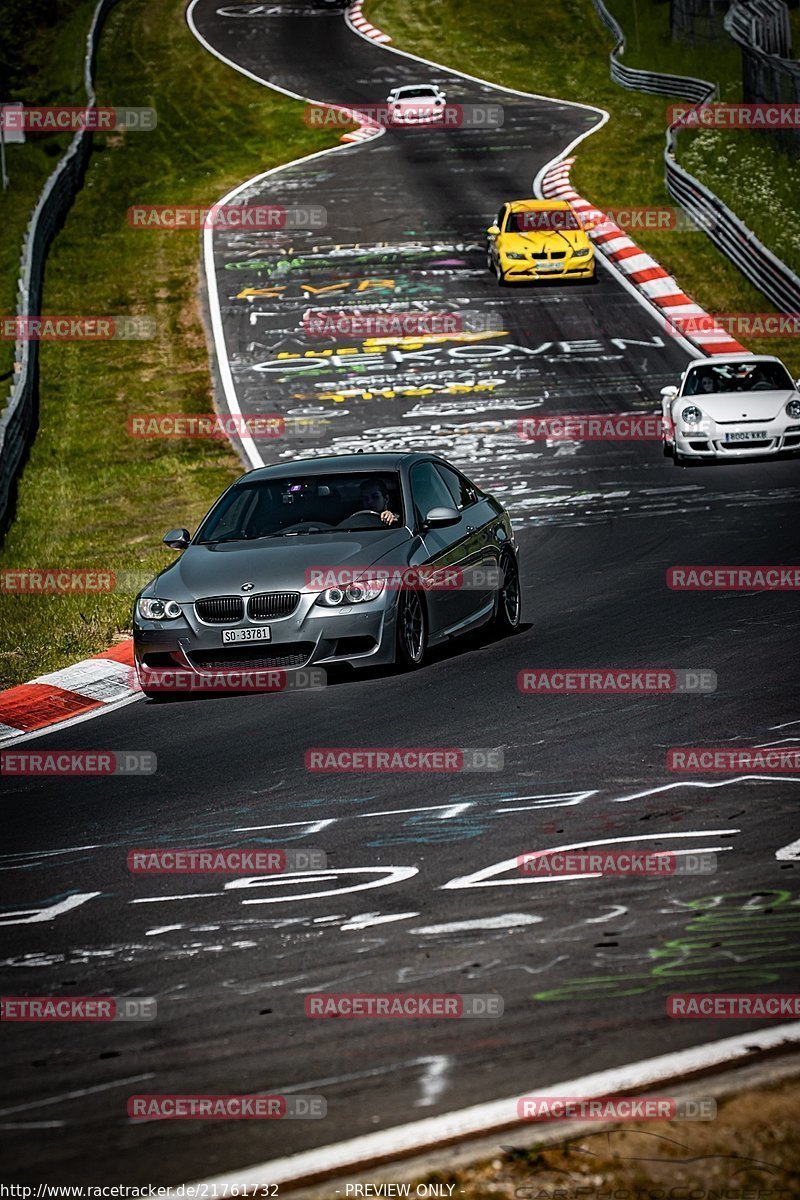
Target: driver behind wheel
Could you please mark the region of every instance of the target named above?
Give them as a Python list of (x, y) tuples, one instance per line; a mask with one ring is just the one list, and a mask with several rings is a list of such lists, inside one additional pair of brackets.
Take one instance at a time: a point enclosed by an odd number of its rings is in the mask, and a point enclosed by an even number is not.
[(370, 510), (379, 514), (382, 522), (391, 525), (399, 523), (401, 517), (390, 509), (390, 499), (388, 486), (382, 478), (369, 478), (362, 481), (361, 486), (361, 501), (362, 509)]

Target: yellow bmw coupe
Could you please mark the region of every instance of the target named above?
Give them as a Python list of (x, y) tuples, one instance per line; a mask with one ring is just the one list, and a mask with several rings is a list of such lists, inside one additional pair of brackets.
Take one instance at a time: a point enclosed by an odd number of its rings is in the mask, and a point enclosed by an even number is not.
[(495, 223), (488, 228), (488, 266), (495, 274), (499, 283), (550, 278), (595, 279), (594, 248), (576, 213), (568, 201), (526, 199), (508, 202), (501, 207)]

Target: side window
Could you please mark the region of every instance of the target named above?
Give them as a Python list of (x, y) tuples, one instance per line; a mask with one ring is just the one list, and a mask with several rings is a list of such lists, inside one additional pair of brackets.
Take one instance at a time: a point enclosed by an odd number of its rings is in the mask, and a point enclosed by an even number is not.
[(468, 507), (477, 501), (477, 495), (474, 489), (465, 478), (449, 467), (437, 464), (436, 470), (441, 475), (451, 494), (454, 506), (460, 511)]
[(430, 510), (437, 507), (453, 507), (453, 499), (448, 488), (433, 463), (425, 462), (414, 465), (410, 475), (411, 489), (417, 521), (420, 525)]

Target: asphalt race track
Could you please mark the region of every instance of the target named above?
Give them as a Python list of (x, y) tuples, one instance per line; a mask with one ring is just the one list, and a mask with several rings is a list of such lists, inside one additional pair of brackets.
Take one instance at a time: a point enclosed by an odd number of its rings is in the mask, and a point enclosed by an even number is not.
[[(677, 470), (655, 442), (543, 444), (516, 436), (520, 417), (575, 412), (655, 412), (663, 385), (676, 379), (690, 352), (606, 268), (596, 284), (501, 290), (485, 267), (485, 230), (503, 200), (529, 194), (538, 170), (599, 119), (592, 110), (510, 94), (401, 57), (352, 33), (339, 14), (307, 14), (291, 3), (263, 18), (220, 15), (221, 0), (198, 0), (192, 18), (204, 42), (257, 77), (306, 97), (338, 103), (380, 102), (394, 84), (436, 80), (455, 102), (503, 105), (501, 130), (395, 131), (286, 168), (246, 187), (236, 203), (324, 206), (324, 229), (214, 234), (214, 271), (235, 392), (242, 411), (314, 420), (313, 432), (260, 446), (264, 460), (357, 449), (427, 448), (443, 454), (507, 503), (518, 527), (524, 587), (523, 629), (513, 638), (456, 642), (413, 675), (342, 676), (322, 690), (131, 705), (31, 743), (37, 748), (154, 750), (156, 775), (69, 781), (4, 778), (2, 993), (157, 997), (156, 1021), (71, 1026), (18, 1024), (5, 1029), (4, 1174), (11, 1181), (179, 1183), (763, 1027), (765, 1021), (668, 1019), (664, 1000), (672, 991), (798, 991), (800, 908), (796, 857), (775, 855), (800, 839), (800, 777), (674, 776), (664, 765), (669, 746), (795, 745), (800, 735), (797, 656), (800, 615), (793, 593), (670, 592), (664, 574), (670, 565), (798, 562), (799, 464), (786, 460)], [(388, 347), (304, 336), (300, 323), (307, 308), (350, 305), (360, 302), (492, 314), (498, 329), (485, 337)], [(716, 851), (719, 870), (712, 876), (531, 881), (507, 864), (523, 851), (624, 840), (644, 848)], [(324, 849), (330, 870), (303, 880), (243, 881), (211, 876), (134, 878), (125, 866), (132, 847), (292, 846)], [(304, 1016), (304, 994), (311, 991), (499, 993), (503, 1018), (450, 1021), (311, 1021)], [(132, 1093), (254, 1093), (323, 1094), (329, 1114), (321, 1121), (131, 1122), (125, 1108)], [(717, 672), (717, 691), (702, 695), (523, 695), (516, 682), (523, 667), (686, 667)], [(503, 748), (504, 770), (465, 774), (309, 774), (303, 756), (311, 746)]]

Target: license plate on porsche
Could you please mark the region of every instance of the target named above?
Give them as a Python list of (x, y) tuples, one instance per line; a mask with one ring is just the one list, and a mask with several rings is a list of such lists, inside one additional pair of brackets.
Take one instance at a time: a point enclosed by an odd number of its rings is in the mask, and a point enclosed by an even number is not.
[(724, 439), (728, 442), (751, 440), (764, 440), (767, 436), (765, 431), (743, 431), (739, 432), (727, 432)]
[(255, 628), (227, 629), (222, 630), (222, 638), (223, 644), (238, 643), (263, 642), (271, 640), (271, 629), (267, 626)]

